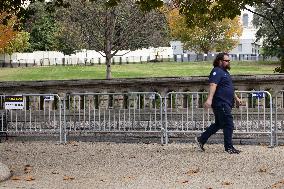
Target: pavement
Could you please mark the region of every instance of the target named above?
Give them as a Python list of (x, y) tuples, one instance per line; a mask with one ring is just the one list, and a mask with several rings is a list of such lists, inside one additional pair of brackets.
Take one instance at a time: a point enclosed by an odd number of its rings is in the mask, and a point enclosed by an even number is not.
[(0, 182), (7, 180), (11, 175), (10, 169), (4, 164), (0, 162)]

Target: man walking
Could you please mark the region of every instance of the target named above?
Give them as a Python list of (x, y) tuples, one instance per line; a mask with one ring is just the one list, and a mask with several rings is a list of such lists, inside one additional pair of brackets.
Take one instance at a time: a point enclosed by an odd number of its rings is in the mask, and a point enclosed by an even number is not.
[(205, 152), (204, 145), (207, 141), (211, 135), (215, 134), (219, 129), (223, 129), (224, 139), (224, 143), (225, 151), (231, 154), (238, 154), (241, 152), (234, 148), (232, 142), (232, 137), (234, 125), (233, 122), (233, 118), (231, 112), (234, 102), (234, 98), (239, 105), (241, 105), (240, 99), (235, 95), (232, 80), (228, 71), (230, 68), (230, 61), (229, 57), (227, 53), (219, 53), (216, 57), (213, 63), (214, 68), (212, 70), (209, 77), (209, 92), (208, 97), (204, 105), (205, 108), (208, 108), (212, 107), (214, 114), (215, 118), (215, 122), (208, 127), (206, 131), (202, 133), (200, 137), (196, 137), (195, 139), (199, 147), (203, 151)]

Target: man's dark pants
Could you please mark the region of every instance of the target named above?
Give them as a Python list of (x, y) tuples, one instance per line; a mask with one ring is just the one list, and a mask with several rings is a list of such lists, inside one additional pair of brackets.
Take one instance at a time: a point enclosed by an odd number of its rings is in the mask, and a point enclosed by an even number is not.
[(202, 144), (205, 144), (210, 136), (216, 133), (219, 129), (223, 129), (224, 139), (224, 144), (225, 150), (226, 150), (233, 147), (232, 142), (232, 137), (234, 125), (233, 122), (233, 118), (231, 112), (231, 107), (225, 104), (223, 104), (221, 105), (213, 108), (213, 110), (215, 117), (215, 123), (211, 124), (201, 136), (200, 139), (199, 139)]

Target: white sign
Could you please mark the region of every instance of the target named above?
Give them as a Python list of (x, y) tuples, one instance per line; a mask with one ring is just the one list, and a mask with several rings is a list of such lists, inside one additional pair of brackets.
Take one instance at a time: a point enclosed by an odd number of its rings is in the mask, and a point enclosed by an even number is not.
[(149, 94), (149, 99), (154, 100), (155, 98), (155, 94), (153, 93), (154, 94)]
[(252, 94), (253, 97), (260, 98), (265, 98), (265, 93), (263, 92), (256, 92)]
[(54, 96), (44, 96), (44, 100), (47, 101), (53, 101), (54, 100)]
[(24, 109), (24, 105), (23, 96), (5, 96), (5, 109)]

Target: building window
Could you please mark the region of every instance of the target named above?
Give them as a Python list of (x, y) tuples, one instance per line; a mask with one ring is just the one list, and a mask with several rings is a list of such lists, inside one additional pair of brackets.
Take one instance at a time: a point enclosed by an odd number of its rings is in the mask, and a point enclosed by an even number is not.
[(242, 44), (239, 44), (238, 47), (238, 51), (241, 52), (242, 52)]
[(243, 14), (243, 25), (244, 27), (248, 27), (248, 14), (244, 13), (246, 14)]
[(252, 54), (258, 54), (259, 45), (258, 45), (254, 43), (250, 44), (252, 45)]

